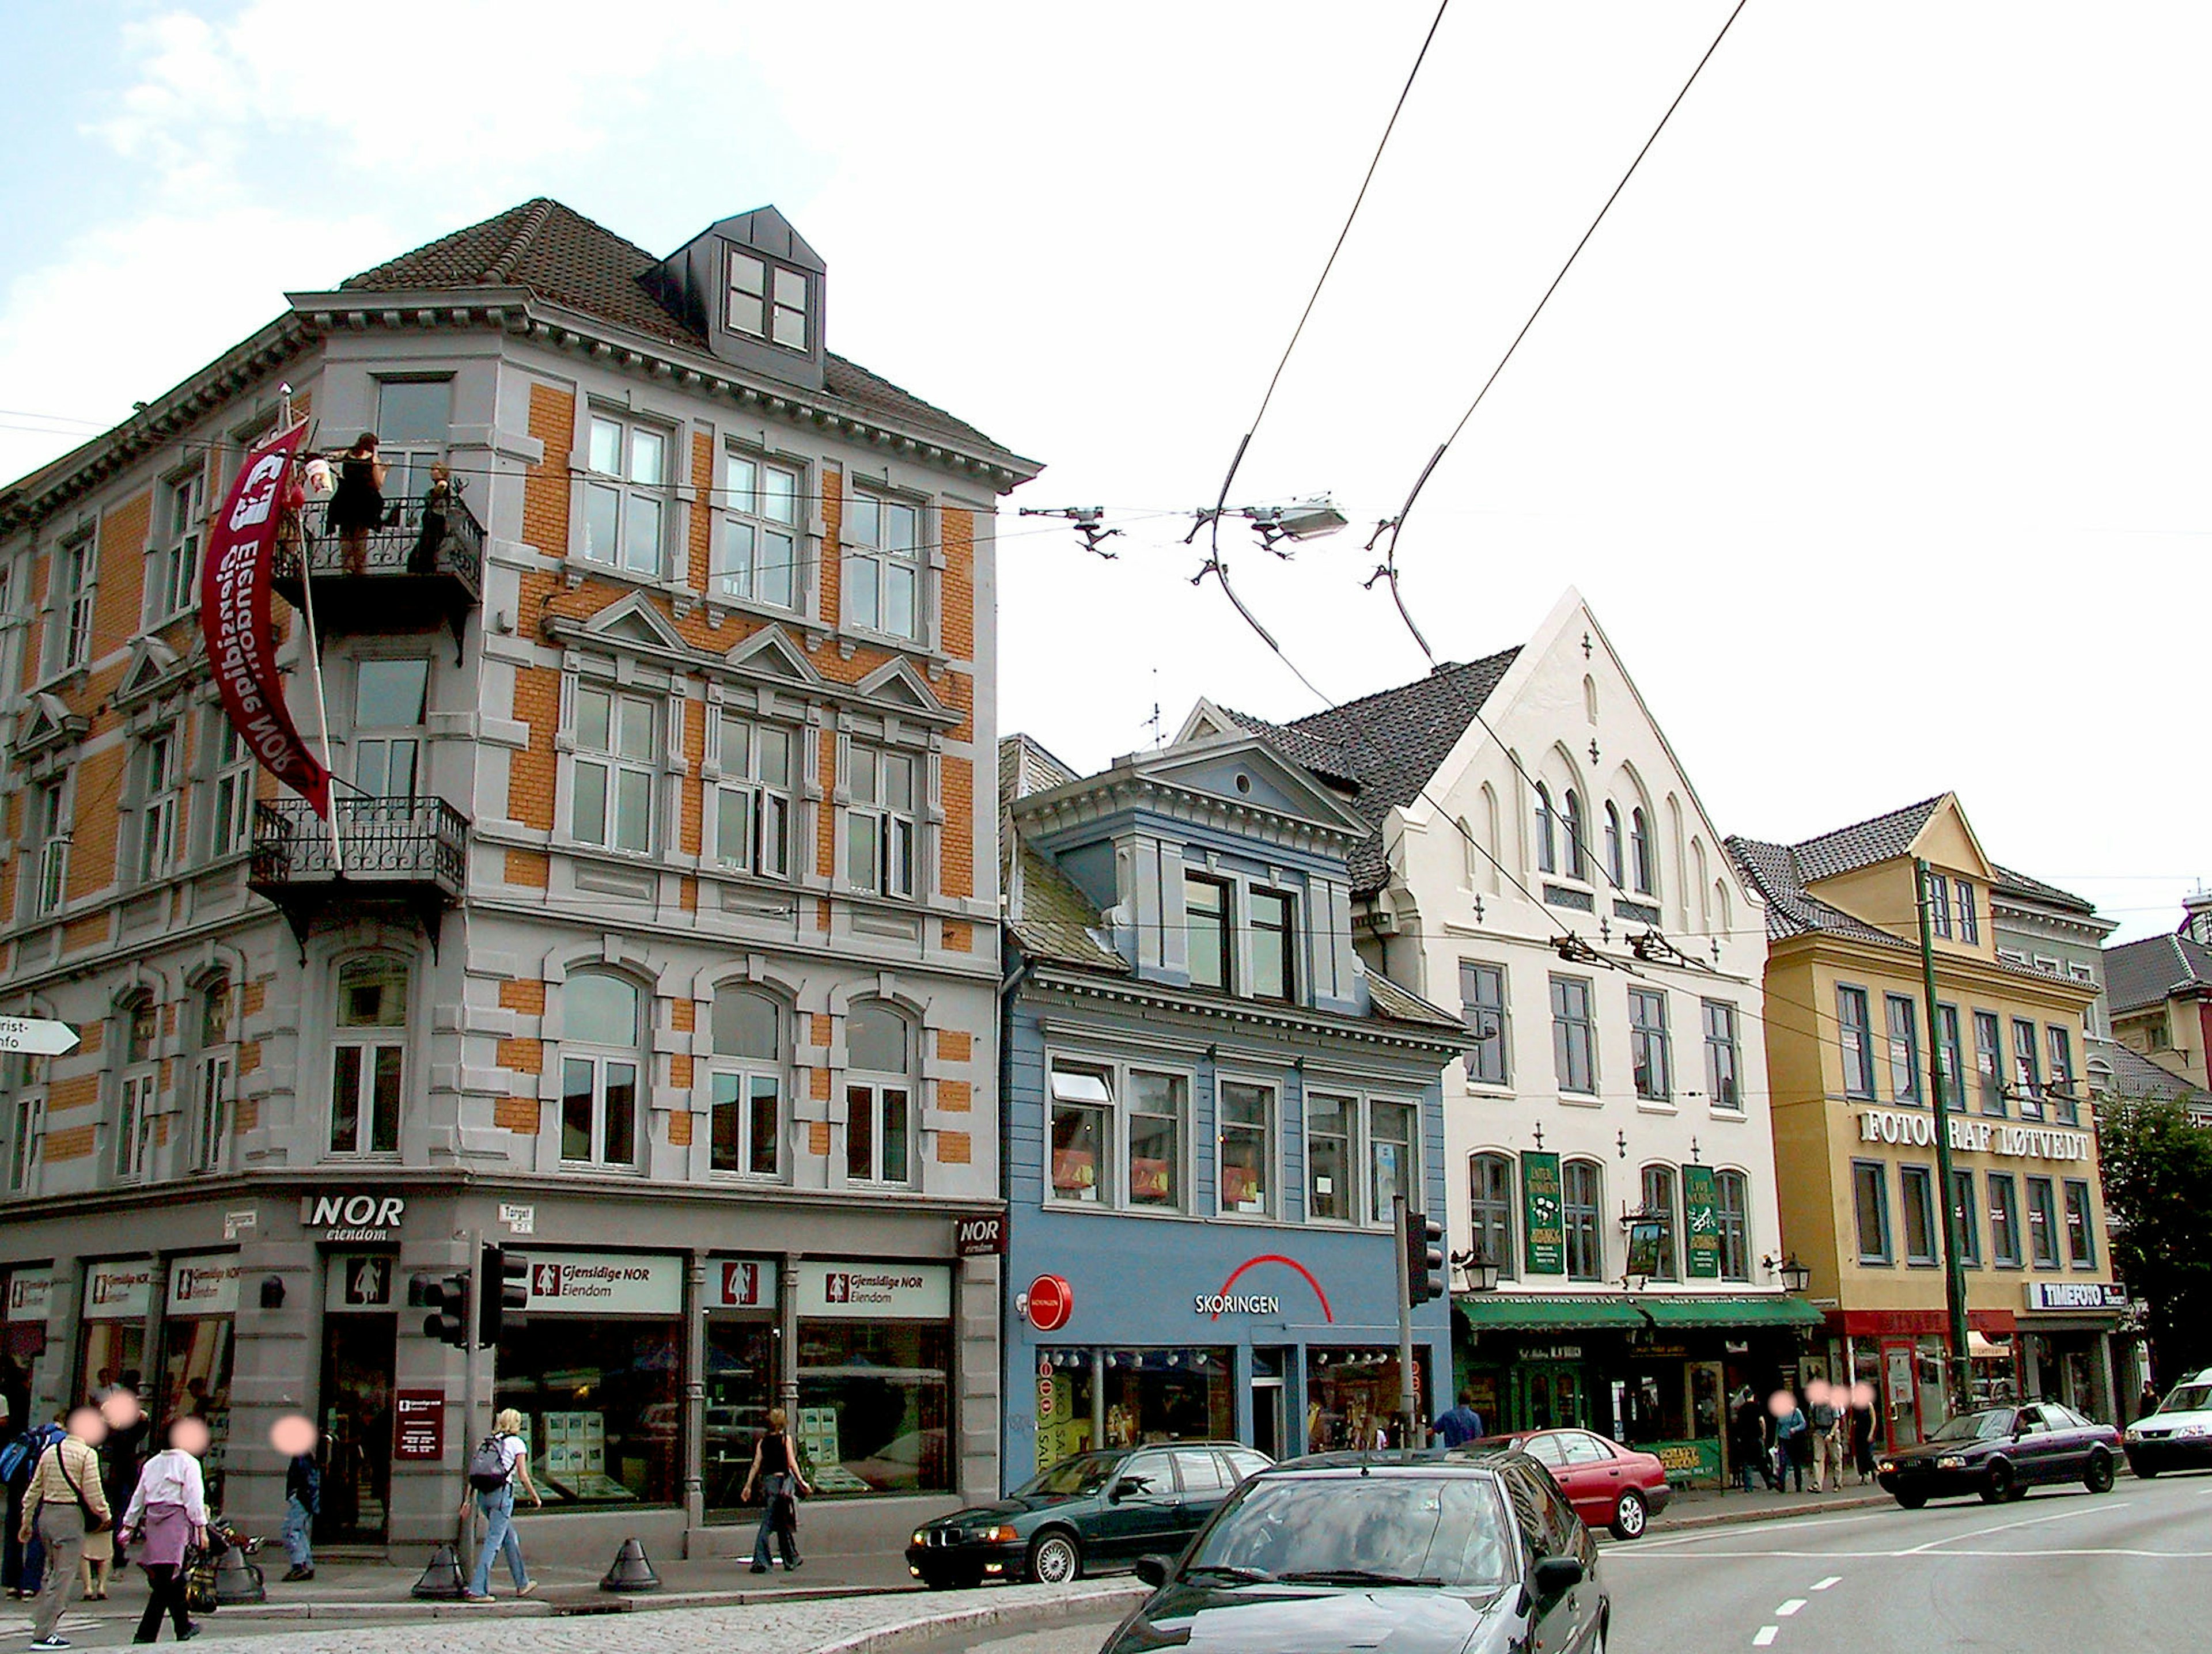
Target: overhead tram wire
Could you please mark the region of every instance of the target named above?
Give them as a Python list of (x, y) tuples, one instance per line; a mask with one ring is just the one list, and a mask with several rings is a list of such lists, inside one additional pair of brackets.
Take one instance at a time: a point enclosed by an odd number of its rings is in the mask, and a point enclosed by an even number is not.
[(1431, 475), (1477, 411), (1627, 185), (1748, 3), (1738, 0), (1729, 15), (1505, 350), (1454, 427), (1420, 471), (1397, 514), (1379, 523), (1368, 547), (1370, 550), (1388, 535), (1382, 564), (1366, 583), (1370, 589), (1378, 579), (1386, 582), (1399, 614), (1423, 653), (1433, 664), (1435, 655), (1409, 613), (1401, 594), (1396, 554), (1401, 529)]

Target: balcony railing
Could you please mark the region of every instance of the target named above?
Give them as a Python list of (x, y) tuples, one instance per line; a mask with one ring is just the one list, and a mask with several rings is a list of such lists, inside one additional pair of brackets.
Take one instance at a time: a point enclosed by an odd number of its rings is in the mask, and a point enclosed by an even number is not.
[(460, 642), (469, 613), (481, 603), (486, 533), (460, 494), (455, 491), (427, 528), (428, 506), (421, 498), (392, 503), (381, 526), (368, 530), (352, 544), (325, 524), (327, 507), (313, 508), (302, 514), (303, 539), (280, 540), (272, 560), (272, 586), (296, 609), (304, 608), (303, 569), (314, 578), (315, 624), (324, 635), (404, 630), (443, 621)]
[(251, 879), (258, 887), (343, 880), (368, 883), (433, 885), (458, 900), (466, 882), (467, 820), (443, 800), (422, 798), (345, 797), (331, 801), (335, 826), (316, 816), (303, 798), (258, 802)]

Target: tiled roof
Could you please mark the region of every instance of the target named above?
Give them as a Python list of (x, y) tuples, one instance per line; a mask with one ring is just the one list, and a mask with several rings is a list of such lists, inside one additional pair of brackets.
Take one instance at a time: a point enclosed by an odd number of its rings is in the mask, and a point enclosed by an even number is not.
[(2175, 992), (2194, 987), (2212, 987), (2212, 951), (2187, 936), (2170, 933), (2103, 949), (2108, 1004), (2116, 1015), (2162, 1003)]
[(1387, 1020), (1463, 1031), (1466, 1026), (1462, 1019), (1425, 1001), (1371, 968), (1365, 973), (1375, 1014)]
[(1849, 872), (1905, 855), (1947, 795), (1939, 796), (1804, 841), (1791, 848), (1796, 870), (1802, 882), (1809, 882)]
[(2008, 868), (1995, 865), (1996, 882), (1992, 888), (1994, 894), (2017, 896), (2092, 917), (2096, 912), (2094, 902)]
[(2170, 1098), (2181, 1100), (2201, 1094), (2201, 1088), (2117, 1041), (2091, 1039), (2085, 1040), (2085, 1056), (2093, 1074), (2100, 1063), (2109, 1068), (2112, 1075), (2110, 1094), (2124, 1098)]
[(1726, 847), (1746, 878), (1765, 903), (1767, 930), (1771, 939), (1780, 940), (1813, 931), (1843, 936), (1875, 944), (1917, 950), (1917, 944), (1866, 923), (1808, 893), (1793, 847), (1731, 835), (1725, 841)]
[(1350, 862), (1354, 889), (1361, 894), (1380, 889), (1389, 882), (1381, 832), (1389, 813), (1419, 797), (1520, 652), (1517, 647), (1470, 663), (1442, 664), (1422, 679), (1279, 725), (1223, 707), (1223, 713), (1323, 779), (1352, 785), (1351, 807), (1370, 827), (1370, 836), (1354, 850)]
[[(540, 197), (443, 237), (344, 281), (342, 290), (370, 292), (505, 286), (526, 288), (543, 298), (646, 335), (706, 352), (708, 339), (659, 302), (641, 278), (662, 259), (557, 202)], [(1009, 451), (969, 424), (840, 356), (824, 351), (825, 388), (841, 401), (906, 427), (1004, 454)]]

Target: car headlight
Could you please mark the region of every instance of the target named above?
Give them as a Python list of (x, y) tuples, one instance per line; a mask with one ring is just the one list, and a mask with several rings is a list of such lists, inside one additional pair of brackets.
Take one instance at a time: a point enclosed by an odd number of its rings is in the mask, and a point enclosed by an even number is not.
[(915, 1530), (912, 1535), (910, 1543), (916, 1547), (925, 1547), (927, 1542), (926, 1530)]
[(2127, 1444), (2136, 1444), (2140, 1442), (2142, 1439), (2139, 1427), (2131, 1427), (2124, 1433), (2124, 1442)]
[(1876, 1469), (1878, 1474), (1893, 1474), (1897, 1468), (1894, 1461), (1884, 1459), (1877, 1462)]
[(2212, 1434), (2212, 1425), (2200, 1422), (2178, 1426), (2172, 1433), (2177, 1437), (2203, 1438)]
[(1965, 1468), (1966, 1462), (1963, 1457), (1956, 1456), (1947, 1456), (1937, 1458), (1936, 1466), (1939, 1469), (1960, 1469)]

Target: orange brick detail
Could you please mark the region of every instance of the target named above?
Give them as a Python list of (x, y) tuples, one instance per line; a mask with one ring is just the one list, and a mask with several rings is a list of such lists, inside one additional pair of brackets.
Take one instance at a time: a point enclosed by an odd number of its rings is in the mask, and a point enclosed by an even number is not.
[(707, 433), (696, 433), (693, 438), (692, 475), (696, 500), (690, 515), (689, 541), (690, 563), (689, 584), (693, 591), (708, 591), (710, 562), (710, 530), (716, 501), (713, 444)]
[(827, 1049), (833, 1037), (833, 1019), (828, 1014), (811, 1014), (811, 1045)]
[(827, 1069), (811, 1069), (810, 1088), (811, 1097), (817, 1100), (828, 1100), (830, 1095), (830, 1074)]
[(510, 849), (505, 852), (504, 881), (509, 885), (544, 889), (550, 886), (550, 856), (541, 852)]
[(698, 878), (687, 875), (681, 879), (679, 884), (679, 906), (686, 912), (696, 913), (698, 910), (700, 888)]
[(973, 951), (974, 927), (963, 922), (946, 921), (942, 925), (943, 947), (948, 951), (965, 954)]
[(153, 1124), (153, 1142), (156, 1147), (167, 1147), (170, 1136), (170, 1121), (173, 1117), (167, 1114), (155, 1116)]
[(969, 1165), (971, 1161), (971, 1140), (969, 1132), (941, 1131), (937, 1134), (937, 1161), (945, 1165)]
[(971, 1057), (973, 1036), (966, 1032), (939, 1028), (937, 1032), (937, 1054), (941, 1061), (966, 1063)]
[[(115, 882), (120, 816), (113, 803), (118, 798), (128, 748), (119, 745), (90, 755), (76, 766), (71, 846), (67, 873), (67, 894), (72, 900), (93, 895)], [(105, 919), (98, 922), (104, 938)]]
[(261, 1100), (258, 1098), (239, 1100), (235, 1106), (233, 1122), (233, 1136), (242, 1136), (258, 1130)]
[(538, 1100), (532, 1097), (515, 1096), (498, 1099), (495, 1104), (495, 1126), (520, 1135), (534, 1136), (538, 1129), (540, 1108)]
[(825, 467), (820, 473), (821, 509), (823, 524), (819, 576), (822, 621), (834, 630), (839, 621), (842, 586), (842, 557), (839, 550), (842, 530), (842, 473)]
[(533, 1039), (507, 1039), (498, 1041), (495, 1050), (495, 1059), (499, 1066), (514, 1072), (535, 1075), (543, 1072), (543, 1041)]
[(50, 1116), (97, 1103), (99, 1100), (100, 1075), (95, 1072), (52, 1081), (48, 1089), (47, 1108)]
[(688, 998), (678, 997), (671, 1001), (671, 1027), (675, 1032), (690, 1033), (696, 1030), (696, 1002)]
[(65, 954), (81, 951), (104, 944), (108, 940), (110, 924), (108, 914), (100, 913), (71, 922), (65, 927), (63, 950)]
[(672, 1146), (689, 1147), (693, 1140), (694, 1117), (687, 1111), (679, 1110), (670, 1113), (668, 1130), (668, 1140)]
[[(817, 811), (817, 875), (826, 879), (834, 875), (836, 813), (834, 799), (837, 785), (836, 769), (836, 736), (834, 730), (826, 729), (820, 732), (820, 775), (823, 797)], [(828, 929), (826, 906), (822, 928)]]
[(960, 660), (974, 658), (975, 627), (975, 560), (973, 512), (963, 509), (945, 508), (940, 511), (941, 535), (945, 565), (941, 583), (941, 637), (945, 654)]
[(671, 1057), (670, 1083), (672, 1089), (689, 1090), (695, 1083), (693, 1057), (688, 1054), (678, 1053)]
[(544, 445), (544, 463), (531, 469), (524, 482), (524, 539), (548, 556), (564, 557), (568, 550), (571, 488), (568, 468), (574, 426), (575, 400), (572, 393), (541, 383), (530, 387), (528, 433)]
[(70, 1054), (74, 1057), (82, 1057), (96, 1054), (101, 1047), (106, 1026), (106, 1021), (94, 1021), (83, 1025), (80, 1031), (80, 1043), (76, 1050)]
[(558, 717), (560, 688), (558, 670), (548, 668), (519, 668), (516, 674), (514, 716), (531, 728), (528, 748), (510, 754), (508, 812), (510, 818), (528, 827), (548, 831), (553, 827), (556, 766), (555, 743)]
[(945, 1112), (969, 1112), (972, 1107), (972, 1088), (969, 1081), (939, 1080), (937, 1088), (937, 1106)]
[(91, 651), (94, 657), (124, 647), (140, 630), (145, 556), (151, 522), (151, 490), (137, 494), (103, 514), (98, 531), (97, 588), (94, 605), (94, 637)]
[(58, 1131), (50, 1130), (44, 1135), (43, 1156), (49, 1162), (72, 1160), (89, 1157), (94, 1151), (97, 1127), (94, 1124)]
[(238, 1048), (238, 1071), (240, 1076), (255, 1071), (261, 1065), (262, 1048), (260, 1041), (241, 1041)]
[(546, 985), (541, 979), (508, 979), (500, 983), (499, 1003), (503, 1008), (529, 1015), (543, 1016), (546, 1001)]
[(267, 979), (257, 979), (247, 982), (241, 990), (241, 1009), (246, 1017), (258, 1016), (264, 1010), (266, 1003)]
[(831, 1150), (831, 1134), (830, 1125), (825, 1122), (811, 1122), (809, 1128), (808, 1146), (810, 1154), (816, 1158), (827, 1158)]
[(941, 840), (940, 888), (947, 896), (967, 897), (975, 894), (975, 869), (974, 766), (972, 760), (947, 756), (942, 760), (941, 769), (945, 823)]
[[(687, 701), (684, 706), (684, 756), (685, 769), (680, 789), (680, 846), (686, 855), (697, 856), (702, 849), (703, 782), (702, 778), (707, 720), (714, 711), (705, 701)], [(696, 912), (696, 897), (690, 907)]]

